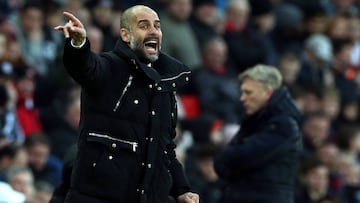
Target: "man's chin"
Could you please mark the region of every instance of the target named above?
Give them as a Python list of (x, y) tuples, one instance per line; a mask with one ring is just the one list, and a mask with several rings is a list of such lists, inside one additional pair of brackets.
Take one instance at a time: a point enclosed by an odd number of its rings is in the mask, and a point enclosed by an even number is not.
[(146, 58), (152, 62), (156, 61), (157, 59), (158, 61), (159, 56), (158, 52), (157, 54), (148, 54), (147, 53)]

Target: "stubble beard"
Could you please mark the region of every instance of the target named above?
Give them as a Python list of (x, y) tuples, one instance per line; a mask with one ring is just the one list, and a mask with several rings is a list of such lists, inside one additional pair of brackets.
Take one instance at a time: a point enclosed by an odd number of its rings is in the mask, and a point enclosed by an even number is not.
[[(158, 54), (154, 55), (147, 55), (144, 50), (144, 46), (142, 42), (140, 40), (136, 40), (133, 34), (131, 32), (130, 34), (130, 47), (136, 54), (141, 60), (141, 58), (151, 61), (149, 62), (154, 62), (159, 59), (157, 58), (159, 57)], [(160, 45), (159, 48), (160, 50)]]

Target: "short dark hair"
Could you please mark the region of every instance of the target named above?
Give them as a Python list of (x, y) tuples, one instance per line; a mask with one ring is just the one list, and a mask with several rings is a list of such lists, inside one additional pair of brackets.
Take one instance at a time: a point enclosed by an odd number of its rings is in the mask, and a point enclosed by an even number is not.
[(0, 147), (0, 159), (2, 159), (4, 157), (10, 157), (11, 159), (15, 158), (16, 154), (17, 154), (18, 148), (15, 144), (11, 143), (5, 145)]
[(24, 145), (27, 148), (34, 146), (38, 144), (42, 144), (50, 147), (50, 141), (48, 137), (44, 134), (40, 133), (36, 134), (29, 135), (25, 140)]

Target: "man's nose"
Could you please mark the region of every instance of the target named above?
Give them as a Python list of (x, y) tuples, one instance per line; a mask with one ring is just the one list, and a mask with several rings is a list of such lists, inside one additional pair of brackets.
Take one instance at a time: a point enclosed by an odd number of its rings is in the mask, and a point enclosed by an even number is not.
[(152, 34), (159, 35), (159, 31), (160, 33), (159, 28), (158, 30), (155, 26), (151, 26), (149, 30), (149, 33)]
[(243, 102), (246, 100), (246, 97), (243, 93), (240, 97), (240, 101)]

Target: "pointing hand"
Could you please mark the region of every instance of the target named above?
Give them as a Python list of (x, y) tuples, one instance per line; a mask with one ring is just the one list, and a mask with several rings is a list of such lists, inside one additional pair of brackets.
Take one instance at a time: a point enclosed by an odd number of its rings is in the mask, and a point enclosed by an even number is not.
[(54, 29), (58, 31), (63, 31), (64, 34), (66, 38), (70, 38), (69, 37), (72, 39), (72, 43), (77, 46), (81, 45), (84, 41), (86, 37), (86, 31), (81, 21), (72, 14), (68, 12), (63, 12), (63, 15), (70, 20), (64, 25), (60, 25), (55, 27)]

